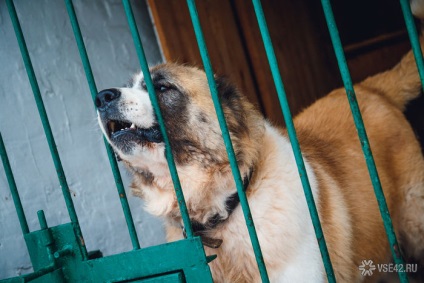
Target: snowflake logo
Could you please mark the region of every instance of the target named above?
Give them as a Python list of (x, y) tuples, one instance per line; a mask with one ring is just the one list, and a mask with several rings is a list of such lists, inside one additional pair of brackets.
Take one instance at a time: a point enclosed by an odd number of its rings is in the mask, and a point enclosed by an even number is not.
[(360, 267), (359, 265), (359, 269), (361, 272), (362, 276), (371, 276), (376, 268), (372, 260), (363, 260), (361, 263)]

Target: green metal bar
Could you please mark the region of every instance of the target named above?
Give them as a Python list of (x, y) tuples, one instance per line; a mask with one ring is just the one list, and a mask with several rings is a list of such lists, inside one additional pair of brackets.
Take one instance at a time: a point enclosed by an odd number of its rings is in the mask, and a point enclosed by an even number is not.
[(25, 215), (19, 195), (14, 177), (12, 171), (3, 140), (1, 133), (0, 134), (0, 154), (7, 179), (11, 193), (14, 203), (15, 208), (18, 216), (21, 228), (24, 235), (29, 233), (29, 229)]
[(192, 230), (191, 224), (186, 204), (182, 190), (171, 148), (165, 126), (164, 121), (155, 92), (148, 65), (138, 31), (131, 6), (128, 0), (122, 0), (126, 15), (133, 39), (147, 88), (150, 100), (157, 116), (158, 121), (165, 145), (165, 153), (175, 190), (186, 234), (188, 238), (192, 238), (194, 236)]
[[(140, 249), (140, 245), (138, 239), (130, 208), (116, 159), (115, 160), (114, 152), (103, 136), (103, 139), (109, 160), (122, 207), (132, 243), (133, 249)], [(74, 8), (72, 0), (65, 0), (66, 6), (75, 37), (82, 62), (93, 101), (94, 102), (97, 93), (97, 89), (83, 39)]]
[(422, 85), (424, 87), (424, 62), (419, 40), (419, 37), (416, 30), (414, 19), (412, 14), (410, 5), (409, 0), (400, 0), (400, 2), (405, 21), (411, 44), (420, 77)]
[(253, 0), (253, 4), (267, 56), (279, 100), (282, 110), (289, 137), (295, 158), (303, 188), (309, 211), (313, 224), (327, 276), (328, 282), (335, 282), (334, 273), (320, 221), (318, 213), (310, 185), (307, 173), (293, 122), (291, 113), (286, 96), (284, 85), (282, 80), (274, 50), (267, 26), (265, 17), (260, 0)]
[(49, 273), (53, 272), (56, 268), (54, 265), (51, 265), (44, 268), (38, 270), (32, 273), (28, 274), (22, 276), (23, 282), (29, 282), (34, 280)]
[[(329, 0), (321, 0), (329, 31), (343, 81), (354, 121), (358, 134), (368, 169), (381, 214), (395, 264), (404, 264), (393, 228), (392, 222), (384, 195), (370, 146), (363, 121), (354, 90), (353, 85), (349, 71), (344, 54), (337, 27), (334, 18), (331, 5)], [(399, 272), (398, 275), (401, 282), (408, 282), (406, 273)]]
[(6, 0), (7, 5), (12, 22), (26, 69), (40, 116), (51, 154), (53, 159), (57, 174), (70, 218), (79, 241), (80, 246), (84, 259), (87, 259), (87, 252), (77, 216), (66, 179), (60, 159), (45, 109), (38, 84), (25, 41), (15, 8), (12, 0)]
[(228, 129), (223, 110), (219, 99), (213, 72), (199, 19), (196, 6), (194, 0), (187, 0), (190, 14), (196, 37), (203, 63), (212, 97), (225, 145), (231, 168), (234, 178), (245, 220), (256, 259), (262, 281), (265, 282), (269, 282), (267, 271), (260, 246), (256, 231), (250, 209), (245, 192), (244, 193), (242, 178), (238, 166), (235, 154)]
[(43, 230), (48, 229), (47, 221), (43, 210), (39, 210), (38, 212), (37, 210), (38, 221), (39, 219), (40, 228)]

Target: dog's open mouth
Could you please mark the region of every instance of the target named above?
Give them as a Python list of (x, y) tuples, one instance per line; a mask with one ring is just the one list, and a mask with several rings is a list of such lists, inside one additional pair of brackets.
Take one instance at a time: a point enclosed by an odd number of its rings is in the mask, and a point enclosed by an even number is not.
[(111, 120), (106, 123), (108, 132), (110, 139), (114, 142), (119, 142), (123, 140), (131, 140), (141, 142), (148, 142), (159, 143), (163, 141), (162, 135), (160, 129), (158, 125), (153, 126), (149, 128), (139, 128), (133, 123), (125, 121)]

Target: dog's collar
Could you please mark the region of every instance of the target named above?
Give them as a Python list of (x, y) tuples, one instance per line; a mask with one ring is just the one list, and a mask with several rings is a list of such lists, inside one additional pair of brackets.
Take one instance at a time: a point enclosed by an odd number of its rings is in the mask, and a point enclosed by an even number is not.
[[(205, 223), (201, 223), (197, 221), (192, 220), (191, 223), (194, 236), (200, 236), (202, 240), (203, 245), (212, 248), (219, 248), (223, 242), (222, 239), (218, 239), (212, 238), (207, 236), (207, 232), (215, 228), (220, 224), (226, 221), (230, 216), (236, 208), (240, 202), (239, 196), (237, 191), (226, 199), (225, 204), (226, 210), (228, 216), (225, 218), (221, 217), (218, 213), (208, 219)], [(253, 173), (253, 168), (251, 168), (248, 174), (244, 177), (243, 182), (243, 189), (245, 193), (249, 186), (250, 181)], [(183, 227), (183, 231), (185, 238), (186, 236), (185, 229)]]

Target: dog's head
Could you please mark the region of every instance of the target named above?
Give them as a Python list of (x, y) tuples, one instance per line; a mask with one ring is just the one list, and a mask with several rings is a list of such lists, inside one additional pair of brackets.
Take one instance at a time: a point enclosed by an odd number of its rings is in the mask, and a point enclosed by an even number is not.
[[(207, 186), (215, 184), (214, 174), (219, 173), (221, 178), (227, 173), (231, 178), (231, 173), (225, 147), (211, 97), (205, 73), (197, 68), (165, 63), (151, 69), (151, 75), (171, 146), (187, 201), (193, 198), (191, 190), (198, 197), (207, 193)], [(135, 187), (145, 187), (136, 189), (136, 193), (145, 196), (156, 189), (173, 191), (164, 151), (164, 144), (155, 113), (150, 101), (142, 73), (135, 75), (125, 88), (113, 88), (101, 91), (96, 98), (99, 123), (105, 136), (117, 154), (132, 171), (135, 177)], [(256, 161), (261, 134), (263, 130), (263, 119), (250, 103), (226, 79), (216, 78), (217, 89), (227, 122), (239, 166), (242, 171), (246, 171)], [(189, 188), (185, 188), (184, 183), (189, 183)]]

